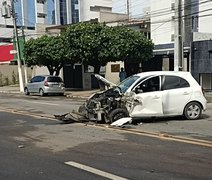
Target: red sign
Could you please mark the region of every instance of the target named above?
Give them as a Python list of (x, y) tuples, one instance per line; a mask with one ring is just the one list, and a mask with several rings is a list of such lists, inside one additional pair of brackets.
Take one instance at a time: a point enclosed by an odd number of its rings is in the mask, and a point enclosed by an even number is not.
[(14, 49), (13, 44), (8, 44), (10, 45), (0, 45), (0, 63), (11, 62), (9, 61), (14, 60), (14, 54), (11, 54), (10, 51)]

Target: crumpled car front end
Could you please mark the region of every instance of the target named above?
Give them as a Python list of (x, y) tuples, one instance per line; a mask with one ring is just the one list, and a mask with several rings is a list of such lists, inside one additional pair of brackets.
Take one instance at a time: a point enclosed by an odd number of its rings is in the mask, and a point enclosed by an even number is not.
[(124, 116), (127, 116), (128, 114), (124, 104), (122, 101), (122, 97), (123, 95), (118, 87), (114, 87), (109, 89), (108, 89), (101, 92), (98, 92), (93, 95), (88, 99), (84, 105), (79, 108), (79, 112), (83, 114), (84, 114), (84, 116), (90, 120), (97, 121), (102, 121), (107, 123), (112, 122), (114, 121), (112, 116), (111, 115), (112, 112), (117, 109), (124, 109), (124, 112), (126, 112)]

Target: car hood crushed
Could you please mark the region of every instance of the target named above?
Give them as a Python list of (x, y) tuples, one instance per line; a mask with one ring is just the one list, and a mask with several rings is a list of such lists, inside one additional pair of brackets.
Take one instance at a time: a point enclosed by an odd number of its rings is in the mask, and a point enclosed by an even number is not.
[[(87, 100), (83, 105), (79, 107), (78, 112), (74, 111), (71, 113), (67, 113), (63, 115), (55, 115), (55, 119), (56, 118), (60, 120), (68, 121), (71, 119), (75, 121), (92, 121), (99, 122), (112, 123), (120, 119), (125, 118), (124, 120), (119, 123), (113, 125), (119, 126), (119, 125), (131, 120), (127, 109), (125, 105), (126, 105), (126, 99), (119, 86), (109, 81), (101, 76), (97, 74), (95, 74), (95, 76), (101, 85), (105, 85), (104, 90), (97, 92), (90, 96)], [(128, 117), (128, 119), (126, 122), (126, 117)]]

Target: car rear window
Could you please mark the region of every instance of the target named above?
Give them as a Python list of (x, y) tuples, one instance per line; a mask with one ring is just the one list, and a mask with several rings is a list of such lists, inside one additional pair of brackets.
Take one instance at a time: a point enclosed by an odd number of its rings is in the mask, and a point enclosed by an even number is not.
[(166, 76), (165, 79), (164, 86), (164, 90), (174, 89), (181, 88), (190, 87), (189, 83), (184, 79), (180, 77), (174, 76)]
[(62, 79), (59, 77), (48, 77), (47, 80), (49, 82), (62, 82)]

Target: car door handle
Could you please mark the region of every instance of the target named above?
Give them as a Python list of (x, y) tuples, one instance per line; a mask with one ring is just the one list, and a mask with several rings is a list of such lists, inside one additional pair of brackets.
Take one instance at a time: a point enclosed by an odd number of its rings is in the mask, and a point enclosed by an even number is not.
[(161, 97), (157, 96), (154, 96), (153, 99), (159, 99)]
[(183, 95), (189, 95), (189, 92), (184, 92)]

